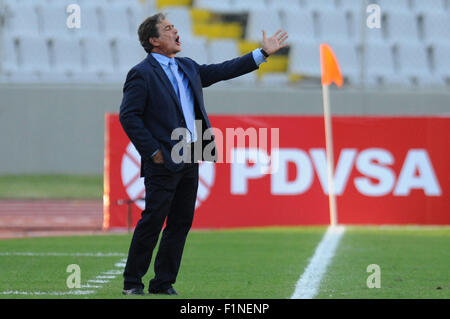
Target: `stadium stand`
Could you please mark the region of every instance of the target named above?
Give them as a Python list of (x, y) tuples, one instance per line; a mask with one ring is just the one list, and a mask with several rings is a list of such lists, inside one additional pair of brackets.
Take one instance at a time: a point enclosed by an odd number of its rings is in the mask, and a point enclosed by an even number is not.
[[(316, 83), (320, 72), (319, 61), (319, 46), (322, 41), (333, 45), (348, 86), (395, 84), (408, 87), (419, 86), (441, 86), (449, 85), (450, 64), (445, 49), (450, 46), (450, 0), (373, 0), (368, 2), (380, 5), (382, 28), (367, 28), (366, 23), (367, 15), (366, 8), (354, 0), (6, 0), (0, 0), (0, 36), (1, 46), (0, 81), (6, 83), (43, 82), (122, 83), (129, 68), (146, 55), (137, 41), (136, 31), (142, 20), (156, 11), (164, 11), (175, 24), (181, 36), (183, 50), (180, 56), (188, 56), (200, 63), (215, 63), (249, 51), (258, 47), (263, 27), (269, 35), (281, 28), (288, 30), (290, 46), (269, 59), (257, 73), (229, 83), (261, 85), (282, 85), (301, 86), (311, 82)], [(68, 28), (66, 22), (71, 12), (66, 6), (77, 3), (81, 10), (81, 28)]]

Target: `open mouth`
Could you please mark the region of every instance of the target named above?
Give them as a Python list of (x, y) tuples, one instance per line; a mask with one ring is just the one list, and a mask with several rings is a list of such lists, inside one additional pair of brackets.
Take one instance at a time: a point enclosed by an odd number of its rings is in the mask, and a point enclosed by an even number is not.
[(175, 40), (175, 42), (177, 45), (181, 45), (180, 38), (178, 35)]

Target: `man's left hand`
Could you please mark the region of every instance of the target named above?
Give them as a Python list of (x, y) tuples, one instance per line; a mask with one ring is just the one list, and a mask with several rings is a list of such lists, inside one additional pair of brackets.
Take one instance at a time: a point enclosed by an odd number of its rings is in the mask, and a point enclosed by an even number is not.
[(263, 49), (270, 55), (276, 52), (280, 49), (287, 46), (289, 44), (285, 43), (284, 43), (288, 37), (287, 33), (280, 29), (272, 36), (268, 38), (267, 39), (265, 30), (262, 30), (263, 39), (262, 40), (262, 49)]

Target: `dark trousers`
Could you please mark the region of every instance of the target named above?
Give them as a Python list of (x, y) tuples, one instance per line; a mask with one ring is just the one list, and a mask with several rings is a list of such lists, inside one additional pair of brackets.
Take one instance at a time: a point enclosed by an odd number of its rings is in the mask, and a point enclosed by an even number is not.
[(179, 269), (185, 242), (193, 220), (198, 184), (198, 163), (185, 163), (183, 168), (180, 172), (174, 173), (169, 171), (161, 164), (145, 163), (145, 175), (144, 179), (146, 191), (146, 207), (135, 229), (129, 250), (128, 257), (124, 273), (124, 290), (136, 287), (143, 288), (142, 277), (147, 273), (155, 247), (165, 220), (167, 226), (164, 228), (154, 265), (155, 277), (149, 282), (149, 289), (157, 290), (170, 288), (175, 282)]

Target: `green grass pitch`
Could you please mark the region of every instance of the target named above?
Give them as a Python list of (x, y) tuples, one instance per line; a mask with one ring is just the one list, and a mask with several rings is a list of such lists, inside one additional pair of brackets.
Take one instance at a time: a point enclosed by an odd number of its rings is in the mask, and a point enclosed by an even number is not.
[[(282, 299), (291, 297), (297, 281), (307, 266), (327, 227), (293, 227), (289, 228), (265, 228), (234, 230), (193, 231), (189, 234), (178, 279), (174, 286), (181, 295), (175, 298), (197, 299), (254, 298)], [(348, 227), (321, 282), (317, 298), (450, 298), (450, 228), (395, 227), (390, 228), (364, 227)], [(165, 298), (151, 295), (132, 297), (121, 295), (123, 265), (132, 235), (115, 234), (111, 235), (9, 239), (0, 240), (0, 298)], [(381, 271), (381, 288), (367, 288), (366, 281), (369, 275), (366, 270), (368, 264), (379, 264)], [(71, 273), (65, 271), (70, 264), (80, 265), (81, 288), (68, 288), (66, 282)], [(146, 286), (153, 275), (153, 263), (144, 279)], [(87, 291), (92, 292), (88, 294), (77, 294)]]

